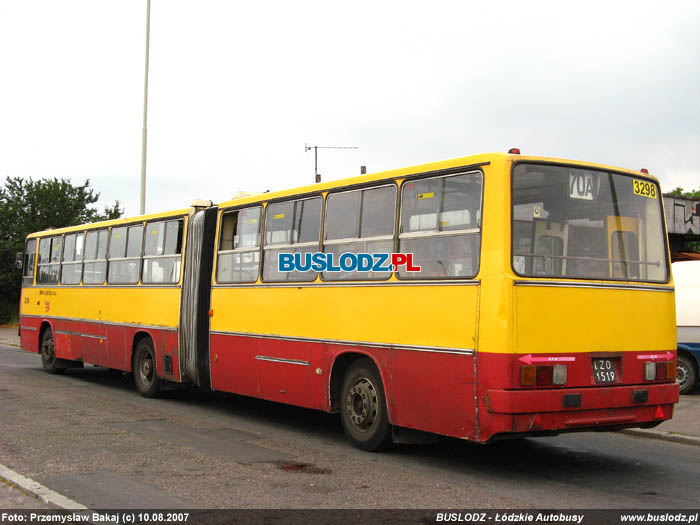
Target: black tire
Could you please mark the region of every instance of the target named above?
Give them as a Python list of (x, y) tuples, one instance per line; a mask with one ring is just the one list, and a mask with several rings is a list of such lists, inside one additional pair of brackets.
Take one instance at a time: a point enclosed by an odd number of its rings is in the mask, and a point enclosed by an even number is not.
[(698, 380), (697, 371), (692, 360), (685, 355), (679, 353), (677, 356), (677, 381), (680, 386), (680, 394), (689, 394), (696, 388)]
[(148, 398), (155, 397), (158, 393), (160, 389), (160, 382), (156, 372), (156, 366), (155, 355), (152, 342), (147, 338), (143, 338), (137, 345), (134, 352), (133, 370), (134, 382), (139, 393), (144, 397)]
[(51, 374), (62, 373), (65, 369), (65, 361), (56, 357), (54, 347), (54, 341), (51, 328), (46, 328), (42, 335), (40, 348), (41, 352), (42, 364), (44, 370)]
[(352, 444), (357, 448), (368, 451), (377, 451), (387, 449), (391, 444), (391, 426), (388, 419), (384, 389), (377, 369), (371, 360), (365, 358), (355, 361), (348, 369), (344, 378), (341, 392), (340, 405), (341, 421), (346, 435)]

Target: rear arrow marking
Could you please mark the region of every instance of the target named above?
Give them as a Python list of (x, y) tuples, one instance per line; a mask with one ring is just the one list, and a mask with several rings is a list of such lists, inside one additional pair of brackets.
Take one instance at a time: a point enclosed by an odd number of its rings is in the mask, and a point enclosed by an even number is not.
[(538, 362), (575, 362), (577, 358), (572, 356), (566, 357), (555, 357), (551, 356), (539, 357), (533, 357), (531, 353), (527, 355), (519, 358), (519, 360), (527, 364), (530, 364)]
[(637, 359), (641, 360), (644, 359), (657, 359), (661, 358), (670, 359), (673, 357), (673, 353), (669, 352), (667, 352), (663, 354), (651, 354), (637, 355)]

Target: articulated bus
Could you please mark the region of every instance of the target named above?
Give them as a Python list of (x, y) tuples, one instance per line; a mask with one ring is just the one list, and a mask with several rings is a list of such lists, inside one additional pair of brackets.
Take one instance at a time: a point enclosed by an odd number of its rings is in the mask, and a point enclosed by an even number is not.
[[(139, 393), (153, 397), (166, 382), (177, 382), (340, 414), (345, 433), (355, 447), (379, 451), (393, 442), (418, 441), (438, 434), (484, 443), (495, 439), (631, 427), (652, 427), (672, 417), (678, 397), (674, 295), (661, 194), (657, 180), (646, 173), (581, 162), (521, 155), (513, 149), (509, 154), (484, 154), (271, 193), (243, 197), (214, 205), (207, 201), (189, 209), (35, 233), (26, 240), (20, 322), (22, 348), (39, 354), (48, 373), (88, 363), (132, 373)], [(371, 265), (352, 264), (369, 258)]]

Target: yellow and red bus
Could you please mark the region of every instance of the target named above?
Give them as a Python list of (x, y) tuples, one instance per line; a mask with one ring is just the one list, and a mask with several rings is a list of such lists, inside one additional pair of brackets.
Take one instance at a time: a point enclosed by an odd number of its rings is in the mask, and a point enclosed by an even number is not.
[[(154, 396), (164, 381), (179, 382), (340, 414), (346, 435), (356, 447), (379, 450), (393, 441), (419, 439), (428, 432), (482, 442), (508, 437), (653, 426), (672, 417), (677, 398), (674, 294), (661, 195), (657, 180), (643, 171), (512, 153), (484, 154), (198, 206), (191, 209), (36, 233), (27, 237), (20, 322), (22, 348), (39, 353), (48, 372), (88, 363), (131, 372), (143, 396)], [(335, 256), (381, 253), (411, 254), (419, 272), (402, 267), (335, 270), (308, 266), (282, 271), (280, 254)]]

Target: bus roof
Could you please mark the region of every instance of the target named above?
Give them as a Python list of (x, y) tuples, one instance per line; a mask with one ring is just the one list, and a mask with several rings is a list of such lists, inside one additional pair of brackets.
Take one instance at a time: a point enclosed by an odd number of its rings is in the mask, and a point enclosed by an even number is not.
[[(310, 194), (327, 191), (341, 187), (347, 187), (376, 181), (391, 180), (415, 174), (452, 169), (461, 167), (484, 165), (496, 161), (514, 162), (519, 161), (571, 164), (596, 169), (613, 171), (626, 173), (658, 181), (654, 176), (637, 171), (611, 166), (581, 161), (547, 157), (512, 154), (497, 152), (473, 155), (380, 172), (331, 181), (272, 192), (247, 194), (222, 202), (218, 206), (222, 208), (226, 208), (282, 198), (290, 196)], [(191, 208), (181, 209), (79, 225), (75, 226), (41, 231), (30, 234), (27, 238), (33, 238), (127, 224), (141, 220), (145, 221), (163, 218), (186, 215), (191, 212)]]
[(96, 229), (142, 221), (181, 216), (188, 215), (192, 208), (183, 208), (185, 209), (173, 210), (164, 212), (154, 213), (111, 220), (83, 224), (74, 226), (43, 230), (43, 231), (31, 233), (27, 238), (34, 238), (74, 232), (78, 232), (91, 229)]
[(424, 164), (336, 180), (278, 191), (244, 196), (219, 203), (219, 208), (225, 208), (298, 195), (309, 194), (332, 190), (341, 187), (347, 187), (375, 181), (390, 180), (420, 173), (446, 170), (463, 166), (474, 166), (487, 164), (497, 160), (514, 162), (521, 161), (571, 164), (598, 169), (626, 173), (658, 181), (653, 175), (617, 167), (580, 161), (537, 156), (516, 155), (498, 152), (499, 153), (485, 153)]

